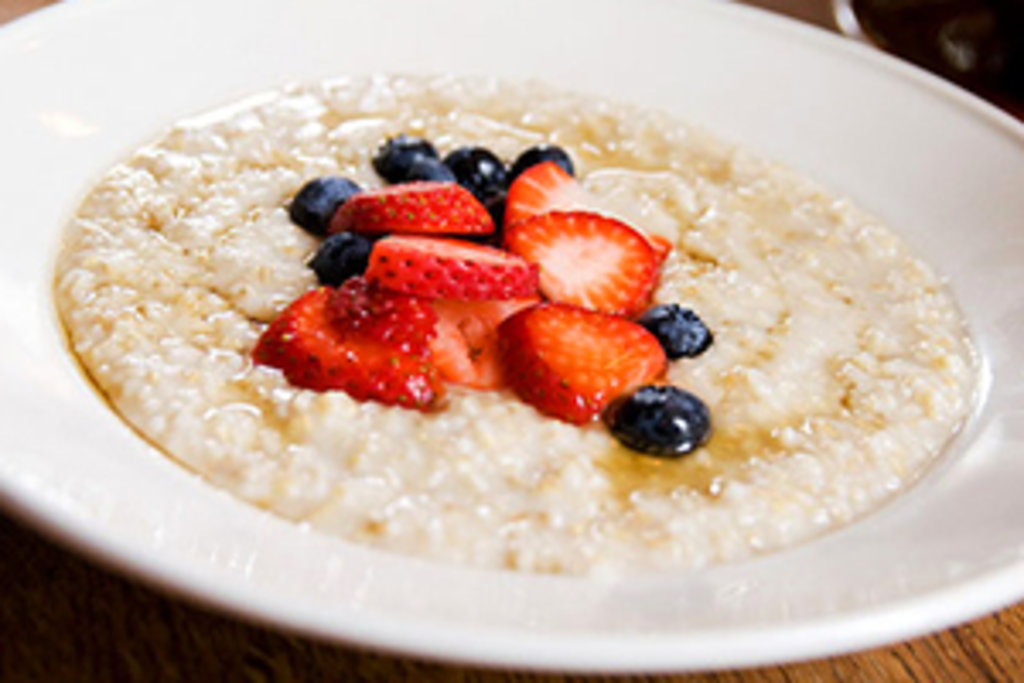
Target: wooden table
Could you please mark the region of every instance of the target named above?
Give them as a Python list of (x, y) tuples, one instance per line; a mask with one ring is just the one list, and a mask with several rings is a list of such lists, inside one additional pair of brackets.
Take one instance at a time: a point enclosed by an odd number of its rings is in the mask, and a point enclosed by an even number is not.
[[(366, 653), (354, 649), (331, 646), (245, 624), (168, 598), (90, 564), (52, 544), (0, 514), (0, 681), (152, 681), (303, 680), (388, 681), (395, 680), (481, 682), (496, 683), (613, 680), (609, 677), (572, 677), (475, 670)], [(853, 655), (787, 666), (696, 675), (648, 676), (614, 680), (637, 681), (923, 681), (1024, 680), (1024, 603), (963, 626), (896, 646)], [(825, 26), (831, 26), (826, 0), (757, 0), (752, 2)], [(51, 0), (0, 0), (0, 24), (47, 3)]]

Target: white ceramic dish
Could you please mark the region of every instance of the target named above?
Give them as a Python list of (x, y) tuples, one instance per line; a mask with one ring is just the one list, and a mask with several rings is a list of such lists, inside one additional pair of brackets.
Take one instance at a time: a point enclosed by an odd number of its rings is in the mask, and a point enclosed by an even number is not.
[[(0, 30), (0, 206), (4, 220), (0, 233), (0, 500), (7, 509), (69, 545), (161, 587), (243, 616), (323, 638), (442, 659), (517, 667), (604, 671), (649, 671), (741, 666), (813, 657), (878, 645), (966, 620), (1024, 597), (1024, 460), (1019, 456), (1024, 433), (1024, 263), (1024, 127), (949, 86), (853, 43), (746, 8), (691, 0), (525, 0), (495, 4), (460, 0), (365, 2), (243, 0), (88, 0), (52, 8)], [(50, 296), (51, 260), (64, 220), (95, 176), (168, 122), (283, 82), (379, 71), (481, 73), (510, 77), (540, 76), (553, 84), (664, 108), (800, 170), (881, 215), (949, 276), (985, 357), (985, 394), (975, 420), (923, 482), (869, 518), (812, 543), (752, 561), (693, 572), (604, 581), (469, 570), (374, 552), (289, 525), (205, 485), (142, 442), (99, 401), (62, 346)]]

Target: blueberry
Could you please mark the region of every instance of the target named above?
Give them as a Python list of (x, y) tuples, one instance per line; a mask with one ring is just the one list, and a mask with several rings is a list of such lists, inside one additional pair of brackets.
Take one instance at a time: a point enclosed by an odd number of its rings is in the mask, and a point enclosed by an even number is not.
[(372, 160), (373, 165), (378, 174), (390, 183), (399, 183), (409, 181), (408, 174), (415, 160), (421, 157), (431, 159), (438, 160), (439, 156), (435, 147), (429, 142), (423, 139), (404, 135), (389, 138), (378, 150)]
[(501, 191), (487, 197), (483, 202), (495, 225), (495, 231), (497, 235), (502, 229), (503, 222), (506, 206), (506, 193)]
[(363, 236), (348, 232), (341, 232), (329, 236), (323, 241), (318, 250), (308, 264), (313, 269), (321, 285), (337, 286), (353, 276), (360, 275), (366, 270), (373, 241)]
[(482, 203), (494, 222), (495, 230), (491, 233), (475, 235), (462, 235), (461, 239), (480, 244), (503, 248), (503, 232), (502, 228), (506, 202), (506, 194), (503, 190), (485, 199)]
[(420, 181), (456, 182), (456, 178), (452, 171), (447, 166), (437, 159), (426, 157), (417, 157), (411, 164), (405, 177), (405, 182)]
[(295, 196), (289, 207), (289, 215), (292, 221), (310, 233), (319, 236), (324, 235), (335, 212), (352, 196), (360, 192), (361, 188), (354, 182), (346, 178), (330, 176), (317, 178), (306, 183)]
[(622, 444), (641, 453), (670, 458), (685, 455), (707, 442), (711, 432), (711, 421), (709, 409), (697, 396), (673, 386), (656, 386), (650, 385), (641, 387), (628, 397), (613, 405), (606, 416), (611, 431)]
[(694, 357), (704, 352), (713, 343), (713, 335), (700, 318), (691, 310), (675, 304), (654, 306), (643, 314), (637, 321), (657, 338), (669, 359), (677, 359), (683, 357)]
[(527, 149), (514, 161), (508, 175), (509, 184), (524, 171), (530, 167), (546, 161), (553, 161), (571, 176), (575, 175), (574, 166), (571, 158), (565, 150), (555, 145), (542, 144)]
[(489, 150), (481, 147), (463, 147), (450, 152), (442, 162), (451, 169), (457, 182), (468, 190), (479, 200), (483, 202), (505, 189), (507, 181), (507, 171), (503, 162)]

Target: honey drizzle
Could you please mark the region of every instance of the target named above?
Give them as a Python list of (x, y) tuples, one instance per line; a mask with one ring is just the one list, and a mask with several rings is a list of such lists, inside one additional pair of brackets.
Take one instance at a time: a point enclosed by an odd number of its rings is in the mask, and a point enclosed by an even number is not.
[(727, 428), (714, 434), (706, 445), (690, 454), (674, 459), (643, 456), (623, 446), (614, 446), (595, 463), (606, 473), (613, 496), (626, 507), (635, 494), (669, 495), (675, 491), (696, 493), (711, 498), (719, 496), (718, 486), (722, 481), (740, 479), (744, 470), (757, 461), (768, 463), (780, 460), (790, 454), (778, 436), (784, 427), (751, 426), (740, 425)]

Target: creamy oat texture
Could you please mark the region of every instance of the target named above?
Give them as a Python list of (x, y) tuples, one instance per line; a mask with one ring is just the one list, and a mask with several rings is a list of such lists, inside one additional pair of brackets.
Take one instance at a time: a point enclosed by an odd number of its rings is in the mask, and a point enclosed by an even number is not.
[[(885, 226), (787, 171), (661, 115), (528, 85), (449, 79), (377, 78), (286, 89), (173, 127), (165, 136), (109, 171), (89, 193), (67, 231), (57, 267), (56, 298), (74, 353), (121, 416), (172, 457), (249, 502), (356, 542), (444, 561), (545, 572), (627, 571), (693, 567), (790, 545), (851, 521), (904, 488), (920, 474), (960, 425), (971, 408), (976, 368), (960, 315), (938, 277)], [(291, 300), (316, 283), (306, 264), (317, 243), (289, 222), (285, 206), (303, 182), (320, 175), (344, 174), (367, 186), (379, 185), (369, 157), (386, 137), (401, 132), (426, 136), (442, 150), (482, 143), (507, 159), (541, 140), (563, 144), (577, 160), (583, 183), (633, 222), (674, 241), (655, 299), (694, 307), (713, 329), (717, 341), (703, 357), (672, 363), (668, 378), (702, 396), (712, 408), (716, 432), (708, 447), (679, 461), (655, 461), (623, 450), (600, 424), (579, 428), (545, 417), (507, 393), (452, 389), (444, 411), (428, 414), (290, 387), (277, 370), (253, 366), (248, 356), (262, 329)]]

